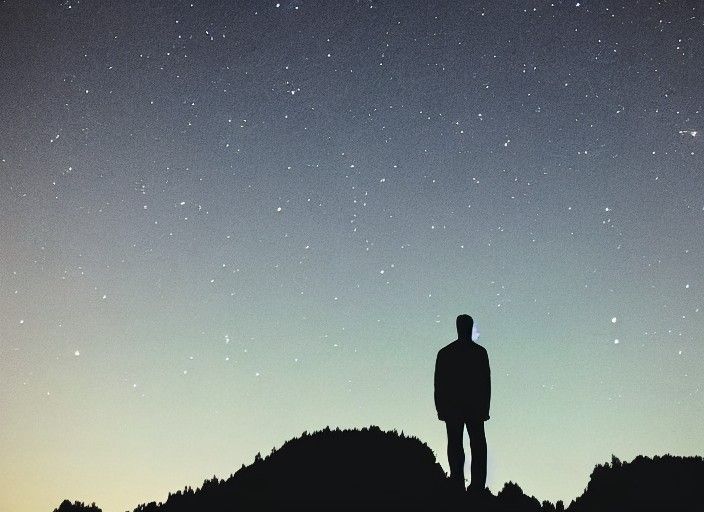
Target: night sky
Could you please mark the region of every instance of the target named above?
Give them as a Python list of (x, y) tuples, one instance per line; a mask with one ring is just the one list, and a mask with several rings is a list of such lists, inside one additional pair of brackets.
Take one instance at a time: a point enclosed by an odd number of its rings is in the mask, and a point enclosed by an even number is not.
[(571, 499), (582, 492), (594, 464), (641, 455), (704, 453), (704, 279), (704, 53), (704, 5), (697, 1), (510, 1), (492, 2), (292, 1), (134, 2), (6, 0), (0, 8), (0, 509), (21, 512), (53, 509), (65, 498), (94, 501), (107, 512), (120, 512), (215, 475), (222, 478), (306, 430), (374, 425), (415, 435), (429, 444), (446, 470), (445, 431), (433, 405), (433, 369), (437, 350), (456, 338), (455, 317), (462, 312), (473, 315), (492, 363), (492, 418), (486, 425), (489, 453), (488, 485), (495, 493), (510, 479), (541, 499)]

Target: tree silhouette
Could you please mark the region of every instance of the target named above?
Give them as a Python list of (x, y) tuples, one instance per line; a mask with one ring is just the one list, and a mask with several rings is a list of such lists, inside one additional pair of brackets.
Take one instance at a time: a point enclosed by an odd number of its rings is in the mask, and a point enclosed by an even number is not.
[(597, 465), (592, 473), (587, 487), (584, 493), (570, 504), (569, 512), (583, 512), (597, 510), (607, 512), (623, 510), (656, 511), (654, 510), (680, 511), (701, 510), (704, 505), (704, 497), (699, 489), (704, 478), (704, 461), (701, 456), (691, 457), (680, 457), (665, 455), (651, 458), (639, 456), (629, 463), (621, 461), (613, 455), (611, 464)]
[(68, 500), (64, 500), (58, 508), (54, 509), (54, 512), (102, 512), (100, 508), (97, 507), (95, 503), (93, 503), (90, 505), (85, 505), (83, 502), (75, 501), (72, 503)]

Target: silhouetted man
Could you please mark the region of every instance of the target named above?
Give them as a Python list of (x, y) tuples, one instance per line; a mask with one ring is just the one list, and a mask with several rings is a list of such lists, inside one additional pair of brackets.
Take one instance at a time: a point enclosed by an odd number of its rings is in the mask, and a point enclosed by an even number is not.
[(463, 433), (465, 424), (469, 435), (472, 460), (471, 465), (471, 479), (470, 492), (484, 492), (486, 481), (487, 451), (484, 422), (490, 418), (489, 413), (491, 388), (489, 359), (486, 350), (472, 340), (473, 320), (471, 316), (463, 314), (458, 316), (456, 322), (458, 339), (442, 348), (437, 355), (434, 378), (434, 396), (438, 418), (446, 423), (448, 441), (447, 452), (452, 481), (464, 491), (464, 466)]

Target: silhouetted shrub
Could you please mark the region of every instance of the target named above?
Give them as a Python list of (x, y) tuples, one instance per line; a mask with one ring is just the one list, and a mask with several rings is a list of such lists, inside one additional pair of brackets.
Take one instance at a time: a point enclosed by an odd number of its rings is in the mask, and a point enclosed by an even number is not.
[(86, 505), (82, 502), (76, 501), (72, 503), (68, 500), (64, 500), (58, 508), (54, 509), (54, 512), (102, 512), (101, 509), (97, 507), (95, 503), (93, 503), (90, 505)]
[(534, 497), (530, 497), (524, 494), (524, 493), (518, 484), (508, 481), (497, 495), (496, 499), (497, 505), (502, 511), (511, 512), (541, 512), (542, 508), (541, 503)]

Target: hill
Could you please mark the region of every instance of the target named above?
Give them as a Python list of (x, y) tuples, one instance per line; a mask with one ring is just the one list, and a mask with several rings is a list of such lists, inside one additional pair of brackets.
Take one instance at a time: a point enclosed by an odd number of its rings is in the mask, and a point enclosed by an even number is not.
[[(565, 510), (561, 502), (554, 504), (525, 495), (517, 484), (509, 481), (496, 496), (489, 494), (480, 498), (461, 494), (453, 494), (442, 468), (428, 446), (416, 438), (394, 432), (384, 432), (375, 426), (359, 430), (326, 429), (288, 441), (265, 457), (258, 454), (251, 465), (242, 467), (226, 479), (214, 477), (195, 490), (189, 487), (169, 495), (164, 503), (153, 502), (137, 506), (133, 512), (204, 512), (266, 510), (452, 510), (459, 508), (491, 512), (556, 512)], [(567, 512), (654, 511), (680, 511), (701, 510), (704, 502), (698, 486), (704, 479), (704, 462), (701, 457), (676, 457), (668, 456), (651, 458), (637, 457), (632, 463), (623, 463), (613, 456), (612, 463), (596, 466), (584, 493), (570, 504)], [(96, 506), (65, 500), (55, 512), (101, 512)]]
[(584, 493), (573, 501), (569, 508), (569, 512), (585, 512), (597, 510), (604, 512), (614, 512), (627, 510), (683, 512), (687, 511), (704, 510), (704, 494), (701, 489), (704, 478), (704, 460), (700, 457), (680, 457), (665, 455), (651, 458), (638, 456), (631, 462), (622, 462), (613, 455), (611, 464), (597, 465), (592, 473), (587, 487)]
[(396, 510), (419, 510), (432, 504), (444, 494), (445, 475), (429, 447), (415, 438), (401, 434), (384, 432), (376, 427), (359, 430), (325, 430), (288, 441), (265, 458), (257, 455), (253, 464), (243, 467), (225, 481), (215, 478), (206, 481), (198, 491), (188, 489), (171, 495), (163, 504), (150, 503), (136, 508), (135, 512), (173, 512), (192, 511), (305, 509), (310, 510), (369, 510), (373, 509)]

